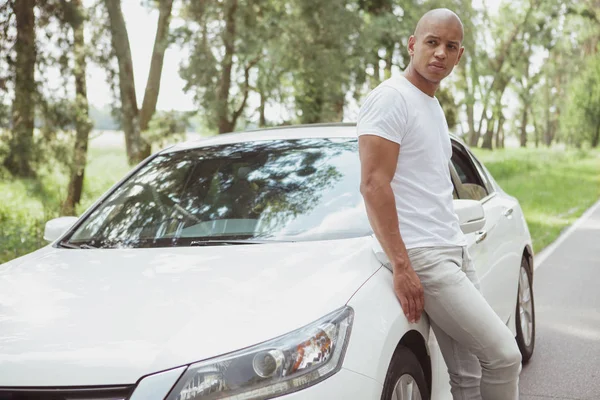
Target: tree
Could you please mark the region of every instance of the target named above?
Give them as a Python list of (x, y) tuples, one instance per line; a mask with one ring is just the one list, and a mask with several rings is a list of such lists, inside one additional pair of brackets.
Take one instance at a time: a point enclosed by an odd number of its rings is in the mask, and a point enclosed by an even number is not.
[(572, 143), (579, 146), (584, 142), (588, 142), (595, 149), (600, 143), (600, 53), (589, 58), (580, 76), (573, 81), (570, 92), (567, 111), (565, 121), (565, 127), (569, 133), (569, 138)]
[(130, 45), (125, 22), (121, 8), (121, 0), (105, 0), (106, 9), (108, 13), (111, 36), (111, 40), (115, 55), (118, 61), (119, 80), (119, 89), (121, 105), (122, 127), (125, 134), (128, 159), (131, 165), (139, 162), (150, 154), (150, 145), (143, 140), (141, 132), (148, 128), (148, 124), (156, 109), (157, 100), (160, 88), (160, 81), (165, 51), (168, 45), (169, 27), (172, 10), (173, 0), (158, 0), (159, 10), (159, 17), (148, 79), (141, 111), (138, 107)]
[[(409, 57), (406, 47), (406, 41), (415, 25), (417, 16), (410, 10), (421, 9), (411, 0), (359, 0), (358, 5), (362, 15), (360, 36), (356, 48), (356, 68), (361, 70), (356, 71), (357, 83), (360, 85), (368, 80), (368, 88), (372, 89), (385, 79), (391, 77), (393, 65), (397, 65), (403, 69), (408, 65)], [(367, 74), (366, 69), (373, 72)]]
[(285, 48), (297, 50), (288, 53), (286, 68), (291, 73), (296, 109), (300, 123), (342, 121), (346, 94), (349, 89), (354, 64), (357, 60), (355, 49), (357, 45), (361, 20), (356, 12), (357, 8), (355, 2), (343, 0), (332, 0), (325, 2), (318, 0), (296, 0), (289, 3), (286, 22)]
[[(193, 93), (195, 101), (205, 114), (209, 127), (223, 133), (234, 131), (239, 120), (243, 117), (252, 88), (260, 94), (262, 107), (266, 105), (267, 97), (273, 89), (273, 79), (264, 75), (270, 72), (281, 73), (277, 64), (270, 66), (268, 60), (275, 61), (270, 42), (282, 33), (280, 17), (286, 4), (270, 0), (225, 0), (221, 2), (189, 2), (185, 7), (183, 16), (187, 23), (178, 33), (183, 46), (190, 46), (190, 59), (181, 66), (180, 75), (186, 82), (184, 90)], [(258, 82), (256, 78), (258, 69), (259, 73)]]
[[(486, 148), (492, 148), (494, 127), (501, 118), (502, 98), (511, 77), (507, 72), (505, 66), (519, 55), (515, 50), (515, 45), (524, 30), (530, 22), (532, 13), (540, 8), (540, 0), (530, 0), (526, 4), (524, 9), (515, 9), (513, 5), (504, 4), (501, 8), (499, 15), (494, 24), (495, 32), (491, 33), (496, 40), (494, 56), (489, 58), (489, 63), (486, 68), (487, 85), (482, 86), (482, 110), (478, 127), (469, 138), (469, 146), (476, 146), (479, 142), (485, 121), (486, 127), (486, 136), (484, 142)], [(492, 113), (488, 113), (491, 107)]]
[(150, 67), (141, 111), (140, 112), (140, 127), (141, 131), (147, 130), (150, 121), (155, 112), (159, 93), (163, 65), (165, 53), (169, 43), (169, 28), (173, 4), (173, 0), (159, 0), (159, 16)]
[(452, 130), (458, 125), (459, 107), (455, 99), (450, 90), (444, 88), (437, 90), (436, 96), (444, 112), (447, 122), (449, 129)]
[(16, 19), (17, 36), (15, 46), (16, 55), (15, 72), (15, 95), (12, 107), (12, 131), (9, 137), (9, 152), (4, 161), (4, 166), (14, 175), (20, 177), (34, 177), (34, 171), (32, 167), (34, 132), (35, 100), (36, 86), (34, 73), (36, 61), (35, 24), (34, 8), (36, 4), (36, 0), (18, 0), (11, 3)]
[(14, 42), (11, 32), (14, 25), (14, 15), (12, 11), (12, 4), (9, 0), (0, 6), (0, 52), (7, 62), (0, 63), (0, 129), (8, 129), (10, 126), (10, 109), (11, 97), (8, 92), (9, 86), (13, 80), (13, 71), (11, 67), (9, 54)]
[(483, 62), (487, 59), (487, 55), (484, 50), (485, 46), (480, 44), (484, 39), (485, 33), (484, 24), (488, 17), (484, 14), (473, 8), (471, 1), (461, 1), (457, 10), (463, 21), (464, 29), (464, 37), (462, 45), (465, 49), (464, 53), (455, 73), (458, 78), (456, 88), (462, 92), (464, 96), (462, 103), (465, 111), (467, 128), (466, 135), (466, 140), (474, 141), (476, 133), (475, 120), (475, 106), (477, 102), (478, 95), (482, 98), (482, 82), (480, 79), (480, 73), (484, 69)]
[(255, 87), (253, 88), (258, 94), (260, 99), (258, 108), (259, 118), (258, 126), (265, 127), (269, 125), (266, 115), (266, 111), (267, 103), (276, 96), (281, 104), (284, 100), (284, 92), (281, 87), (282, 85), (282, 79), (285, 72), (281, 65), (274, 56), (273, 52), (270, 52), (257, 64), (258, 74)]
[(84, 35), (84, 22), (85, 18), (81, 0), (72, 0), (64, 5), (65, 9), (65, 20), (67, 20), (73, 31), (73, 42), (75, 89), (75, 120), (74, 122), (76, 133), (72, 162), (70, 169), (70, 179), (67, 191), (67, 197), (63, 204), (63, 214), (72, 215), (75, 213), (75, 206), (80, 202), (83, 188), (85, 167), (87, 158), (88, 138), (92, 125), (89, 116), (89, 110), (87, 94), (86, 77), (86, 49)]
[[(566, 49), (572, 45), (562, 46), (568, 30), (565, 26), (565, 8), (560, 6), (560, 2), (553, 0), (545, 1), (533, 12), (529, 23), (525, 25), (519, 41), (514, 45), (517, 56), (512, 58), (508, 72), (514, 77), (512, 81), (513, 87), (521, 102), (521, 108), (519, 118), (520, 122), (518, 126), (520, 143), (521, 147), (526, 147), (528, 140), (528, 128), (530, 119), (534, 118), (534, 104), (537, 92), (545, 87), (540, 84), (550, 82), (555, 82), (556, 86), (553, 90), (557, 91), (559, 95), (545, 100), (551, 100), (551, 104), (544, 113), (547, 117), (551, 108), (560, 110), (563, 96), (563, 82), (568, 73), (560, 63), (565, 63), (564, 52), (561, 46)], [(537, 71), (533, 70), (534, 56), (538, 56), (544, 52), (548, 52), (549, 56), (545, 66)], [(545, 137), (554, 137), (554, 133), (550, 135), (547, 131)], [(561, 77), (552, 77), (557, 72)], [(559, 68), (549, 67), (553, 65)], [(553, 122), (551, 126), (557, 125)]]

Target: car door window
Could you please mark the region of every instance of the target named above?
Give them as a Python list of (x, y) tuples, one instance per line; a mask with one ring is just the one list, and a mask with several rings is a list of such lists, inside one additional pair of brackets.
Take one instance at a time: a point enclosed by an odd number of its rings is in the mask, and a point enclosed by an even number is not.
[(495, 191), (493, 185), (481, 163), (470, 150), (467, 149), (467, 153), (468, 153), (476, 169), (478, 174), (482, 181), (489, 195)]
[(474, 162), (474, 160), (469, 154), (466, 149), (459, 144), (455, 142), (453, 144), (452, 165), (455, 171), (456, 194), (458, 198), (463, 199), (481, 200), (486, 197), (491, 193), (488, 189), (486, 183), (488, 183), (487, 177), (483, 178)]

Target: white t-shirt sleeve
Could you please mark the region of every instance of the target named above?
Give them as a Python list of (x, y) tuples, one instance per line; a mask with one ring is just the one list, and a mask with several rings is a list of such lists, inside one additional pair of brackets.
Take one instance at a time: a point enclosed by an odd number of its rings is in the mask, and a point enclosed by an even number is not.
[(401, 143), (407, 132), (407, 116), (408, 112), (406, 102), (400, 92), (393, 88), (384, 86), (380, 86), (371, 92), (361, 107), (358, 117), (357, 124), (357, 135), (376, 135), (399, 144)]

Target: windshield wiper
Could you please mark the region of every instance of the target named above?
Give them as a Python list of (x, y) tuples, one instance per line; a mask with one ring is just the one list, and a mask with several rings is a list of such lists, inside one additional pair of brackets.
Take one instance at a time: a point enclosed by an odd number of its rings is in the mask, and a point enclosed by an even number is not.
[(65, 242), (59, 242), (58, 245), (59, 247), (73, 249), (97, 249), (97, 247), (88, 244), (84, 244), (78, 245)]
[(225, 240), (195, 240), (190, 243), (190, 246), (200, 246), (223, 245), (236, 245), (257, 244), (282, 243), (287, 241), (269, 240), (264, 240), (248, 239), (242, 240), (229, 239)]
[(62, 248), (76, 249), (80, 249), (81, 247), (77, 245), (75, 245), (68, 243), (64, 242), (60, 242), (59, 241), (58, 246)]

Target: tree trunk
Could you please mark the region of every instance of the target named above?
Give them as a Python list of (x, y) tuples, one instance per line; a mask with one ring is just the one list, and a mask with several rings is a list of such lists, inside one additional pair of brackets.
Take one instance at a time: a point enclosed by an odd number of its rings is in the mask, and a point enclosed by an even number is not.
[(337, 98), (334, 103), (333, 106), (334, 116), (334, 120), (331, 122), (342, 122), (344, 117), (344, 113), (345, 97), (343, 93), (343, 91)]
[(140, 130), (144, 131), (148, 129), (148, 124), (155, 112), (160, 86), (164, 57), (166, 49), (169, 43), (169, 26), (172, 10), (173, 0), (161, 0), (159, 7), (159, 15), (150, 68), (142, 106), (140, 113)]
[(305, 97), (311, 99), (310, 101), (297, 101), (300, 105), (299, 107), (302, 112), (300, 119), (300, 124), (310, 124), (322, 122), (323, 111), (325, 102), (323, 98), (322, 90), (318, 90), (315, 86), (318, 86), (311, 82), (306, 86), (310, 86), (306, 90), (304, 94)]
[(377, 50), (374, 55), (374, 68), (376, 79), (375, 85), (377, 85), (382, 82), (383, 82), (385, 78), (385, 74), (384, 70), (381, 69), (380, 65), (381, 57), (379, 56)]
[(550, 137), (551, 139), (551, 125), (550, 108), (551, 104), (550, 95), (550, 85), (547, 81), (546, 84), (546, 99), (547, 103), (545, 109), (546, 107), (546, 128), (544, 134), (544, 144), (548, 147), (550, 146), (551, 142)]
[(71, 167), (71, 173), (67, 197), (63, 205), (63, 215), (75, 215), (75, 208), (80, 202), (83, 189), (84, 175), (87, 158), (88, 142), (89, 135), (92, 125), (88, 115), (88, 103), (86, 83), (86, 62), (83, 18), (81, 18), (82, 9), (81, 0), (73, 0), (73, 4), (79, 17), (72, 23), (72, 27), (74, 36), (74, 70), (76, 90), (76, 118), (75, 122), (76, 130), (76, 138), (74, 148), (73, 163)]
[(34, 118), (35, 114), (34, 97), (36, 89), (34, 74), (36, 59), (35, 28), (35, 17), (34, 12), (35, 0), (16, 0), (12, 6), (16, 17), (17, 35), (15, 46), (16, 54), (15, 98), (12, 108), (12, 134), (9, 140), (9, 153), (4, 162), (5, 167), (15, 176), (22, 177), (34, 177), (34, 172), (31, 166), (33, 151)]
[(266, 97), (263, 92), (262, 89), (259, 93), (260, 98), (259, 113), (259, 127), (265, 127), (266, 125), (266, 118), (265, 114), (266, 102)]
[(505, 146), (503, 145), (504, 139), (504, 132), (503, 128), (505, 120), (505, 116), (501, 113), (498, 123), (495, 135), (495, 148), (497, 149), (502, 148)]
[(474, 120), (474, 106), (471, 101), (467, 100), (466, 107), (467, 118), (468, 128), (468, 140), (470, 146), (476, 147), (479, 137), (476, 137), (475, 125)]
[(492, 118), (488, 119), (487, 123), (486, 132), (484, 136), (481, 148), (492, 150), (494, 148), (492, 147), (494, 132), (494, 125), (495, 119), (493, 115)]
[(471, 62), (465, 65), (461, 65), (461, 70), (465, 84), (465, 106), (467, 117), (468, 129), (467, 136), (467, 140), (470, 146), (476, 147), (479, 138), (475, 136), (474, 106), (475, 102), (474, 92), (475, 88), (475, 84), (469, 85), (469, 71), (474, 72), (475, 67), (473, 64), (473, 59)]
[(527, 105), (524, 105), (524, 108), (522, 114), (521, 122), (520, 143), (520, 147), (526, 148), (527, 144), (527, 131), (528, 113), (528, 109)]
[(537, 148), (539, 147), (540, 139), (540, 130), (538, 124), (536, 120), (536, 115), (534, 110), (532, 113), (532, 120), (534, 128), (534, 135), (535, 147)]
[(105, 0), (109, 16), (112, 41), (112, 45), (115, 51), (117, 57), (119, 69), (119, 83), (122, 113), (122, 125), (125, 135), (128, 160), (130, 164), (135, 164), (141, 161), (150, 151), (149, 145), (142, 140), (139, 122), (139, 113), (136, 95), (132, 60), (129, 39), (121, 7), (121, 0)]
[(598, 123), (597, 126), (595, 134), (592, 139), (591, 144), (592, 148), (596, 148), (598, 145), (600, 141), (600, 123)]
[(238, 0), (230, 0), (227, 2), (228, 8), (226, 9), (225, 30), (223, 39), (225, 50), (225, 54), (222, 61), (222, 70), (221, 83), (217, 94), (218, 108), (218, 125), (219, 133), (226, 133), (234, 130), (234, 124), (229, 118), (229, 93), (231, 85), (231, 76), (233, 65), (233, 59), (235, 52), (236, 22), (235, 17), (238, 5)]
[(387, 47), (386, 52), (386, 56), (385, 60), (386, 64), (384, 74), (384, 78), (387, 79), (391, 78), (392, 74), (393, 55), (395, 46), (393, 45)]

